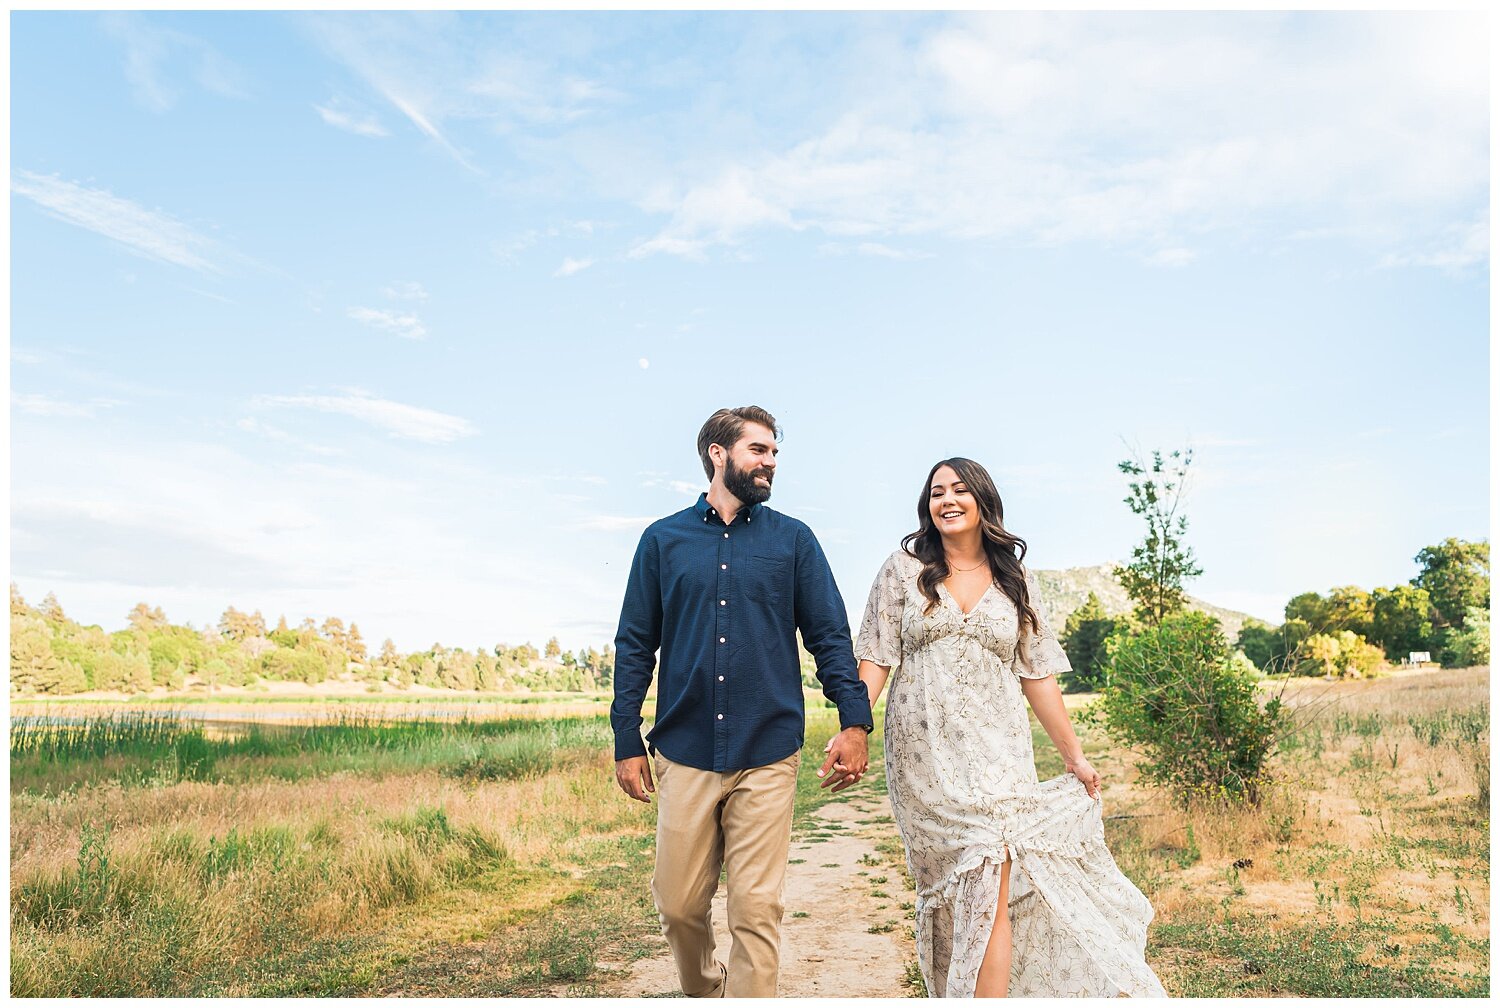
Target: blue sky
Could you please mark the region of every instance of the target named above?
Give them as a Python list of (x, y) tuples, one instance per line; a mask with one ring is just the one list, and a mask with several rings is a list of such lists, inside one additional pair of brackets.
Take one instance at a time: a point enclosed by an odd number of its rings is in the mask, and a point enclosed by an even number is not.
[(715, 407), (758, 403), (785, 427), (774, 505), (813, 526), (856, 617), (879, 564), (910, 527), (925, 471), (936, 458), (965, 454), (990, 467), (1033, 566), (1055, 569), (1125, 558), (1141, 530), (1122, 502), (1124, 446), (1196, 448), (1189, 537), (1205, 570), (1192, 593), (1272, 619), (1295, 592), (1405, 582), (1422, 545), (1488, 535), (1488, 33), (1480, 15), (302, 14), (12, 14), (12, 578), (32, 601), (53, 590), (73, 617), (114, 629), (141, 599), (200, 626), (231, 605), (290, 618), (339, 616), (404, 648), (560, 639), (575, 648), (611, 639), (630, 555), (645, 523), (690, 503), (704, 482), (693, 439)]

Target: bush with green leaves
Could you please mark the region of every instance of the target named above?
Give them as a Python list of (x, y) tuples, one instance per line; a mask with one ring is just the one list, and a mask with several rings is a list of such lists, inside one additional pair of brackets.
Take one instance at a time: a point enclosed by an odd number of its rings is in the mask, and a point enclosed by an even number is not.
[(1199, 796), (1222, 796), (1257, 803), (1266, 777), (1266, 765), (1287, 725), (1287, 712), (1278, 696), (1263, 705), (1256, 696), (1255, 675), (1247, 662), (1236, 660), (1216, 618), (1198, 611), (1182, 611), (1136, 634), (1115, 636), (1110, 643), (1110, 660), (1101, 699), (1091, 706), (1086, 719), (1101, 726), (1112, 739), (1140, 753), (1138, 770), (1145, 781), (1168, 788), (1184, 804)]
[(1489, 609), (1473, 606), (1467, 609), (1463, 628), (1451, 628), (1443, 633), (1440, 660), (1445, 668), (1467, 667), (1490, 664)]

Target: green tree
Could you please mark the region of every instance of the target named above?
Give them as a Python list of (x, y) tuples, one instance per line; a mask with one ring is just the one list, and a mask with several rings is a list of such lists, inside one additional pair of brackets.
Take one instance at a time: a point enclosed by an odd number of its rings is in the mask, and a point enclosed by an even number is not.
[(1373, 617), (1370, 640), (1381, 647), (1389, 660), (1397, 661), (1413, 651), (1428, 651), (1434, 635), (1431, 617), (1432, 607), (1427, 590), (1409, 585), (1399, 585), (1389, 588), (1376, 588), (1372, 594)]
[(1490, 656), (1489, 609), (1476, 606), (1467, 611), (1462, 629), (1450, 628), (1444, 632), (1440, 661), (1446, 667), (1466, 667), (1489, 664)]
[(1096, 593), (1090, 592), (1084, 604), (1068, 615), (1060, 641), (1073, 669), (1062, 676), (1062, 684), (1067, 692), (1084, 692), (1094, 690), (1103, 685), (1107, 661), (1106, 642), (1116, 628), (1117, 622), (1107, 615)]
[(1369, 639), (1372, 631), (1373, 617), (1372, 599), (1370, 593), (1356, 586), (1341, 586), (1331, 590), (1328, 597), (1328, 623), (1326, 629), (1351, 632), (1358, 636)]
[(1112, 738), (1142, 754), (1136, 768), (1145, 780), (1168, 788), (1183, 805), (1198, 797), (1220, 795), (1258, 802), (1267, 764), (1286, 725), (1286, 714), (1279, 696), (1262, 706), (1258, 700), (1253, 672), (1233, 656), (1216, 618), (1186, 609), (1132, 635), (1121, 633), (1111, 639), (1107, 685), (1084, 719), (1101, 724)]
[(545, 646), (545, 657), (552, 660), (558, 660), (562, 653), (560, 643), (556, 637), (552, 637), (547, 642)]
[(1414, 558), (1423, 569), (1410, 583), (1427, 591), (1436, 614), (1435, 624), (1440, 627), (1463, 627), (1468, 611), (1473, 608), (1489, 609), (1489, 545), (1487, 540), (1471, 542), (1449, 537), (1439, 544), (1425, 547)]
[(1323, 674), (1330, 677), (1362, 677), (1370, 675), (1378, 669), (1384, 658), (1381, 650), (1350, 630), (1341, 630), (1334, 633), (1315, 634), (1307, 639), (1303, 645), (1310, 659), (1319, 665)]
[(1276, 671), (1275, 661), (1285, 652), (1281, 648), (1283, 636), (1276, 628), (1257, 620), (1249, 620), (1243, 626), (1237, 638), (1236, 645), (1256, 668), (1266, 671)]
[(1131, 562), (1115, 571), (1120, 583), (1134, 603), (1137, 616), (1148, 626), (1158, 626), (1169, 616), (1183, 609), (1186, 598), (1183, 584), (1186, 579), (1202, 574), (1191, 549), (1184, 542), (1187, 525), (1186, 516), (1178, 513), (1192, 456), (1192, 449), (1164, 455), (1153, 449), (1150, 467), (1138, 457), (1120, 462), (1117, 468), (1132, 479), (1125, 502), (1133, 513), (1145, 519), (1147, 528), (1144, 540), (1133, 549)]
[(1294, 597), (1288, 601), (1284, 610), (1285, 621), (1300, 620), (1316, 631), (1320, 632), (1330, 627), (1332, 622), (1330, 602), (1317, 592), (1305, 592)]
[(346, 643), (346, 649), (351, 658), (361, 662), (366, 661), (368, 656), (366, 646), (358, 627), (356, 623), (350, 622)]
[(49, 622), (60, 623), (68, 620), (54, 592), (48, 592), (42, 601), (38, 608), (39, 613)]
[(168, 626), (167, 618), (161, 608), (150, 608), (146, 603), (140, 602), (132, 609), (127, 618), (132, 626), (148, 633), (153, 630)]

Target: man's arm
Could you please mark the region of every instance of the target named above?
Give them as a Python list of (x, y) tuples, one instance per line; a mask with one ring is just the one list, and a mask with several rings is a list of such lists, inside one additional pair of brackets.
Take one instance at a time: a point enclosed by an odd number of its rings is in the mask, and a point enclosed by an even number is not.
[(614, 698), (610, 711), (618, 783), (630, 796), (648, 802), (646, 792), (654, 790), (644, 744), (641, 737), (641, 707), (653, 677), (662, 629), (662, 611), (656, 542), (649, 529), (640, 540), (630, 569), (615, 645)]
[[(797, 542), (795, 616), (805, 648), (815, 657), (816, 673), (825, 695), (838, 708), (841, 730), (818, 774), (825, 778), (823, 787), (838, 781), (835, 790), (841, 790), (858, 779), (868, 767), (867, 735), (873, 723), (869, 690), (857, 675), (848, 620), (843, 601), (823, 551), (812, 532), (804, 527)], [(829, 771), (837, 765), (841, 771), (829, 777)]]

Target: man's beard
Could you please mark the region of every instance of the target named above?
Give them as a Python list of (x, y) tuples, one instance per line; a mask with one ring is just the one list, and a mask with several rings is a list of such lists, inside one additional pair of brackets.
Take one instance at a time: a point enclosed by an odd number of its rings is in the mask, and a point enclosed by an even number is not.
[(773, 478), (771, 472), (763, 468), (743, 469), (737, 468), (731, 458), (725, 457), (724, 484), (727, 490), (747, 506), (762, 503), (771, 497), (771, 489), (769, 485), (762, 487), (754, 482), (755, 475), (765, 475), (769, 483)]

